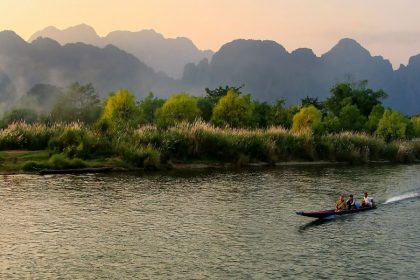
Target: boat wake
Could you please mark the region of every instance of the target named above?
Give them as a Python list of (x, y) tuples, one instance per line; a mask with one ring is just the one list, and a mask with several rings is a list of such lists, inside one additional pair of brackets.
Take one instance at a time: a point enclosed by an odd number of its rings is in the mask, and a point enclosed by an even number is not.
[(414, 191), (406, 193), (392, 197), (386, 200), (383, 204), (388, 204), (397, 202), (401, 201), (418, 197), (420, 197), (420, 190), (415, 190), (417, 191)]

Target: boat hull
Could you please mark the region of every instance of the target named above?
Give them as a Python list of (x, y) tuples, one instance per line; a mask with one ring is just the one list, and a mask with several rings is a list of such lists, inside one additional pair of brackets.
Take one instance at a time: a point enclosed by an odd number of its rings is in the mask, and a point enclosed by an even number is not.
[(363, 207), (365, 208), (361, 208), (349, 210), (335, 211), (335, 209), (325, 210), (319, 211), (303, 212), (305, 211), (297, 212), (296, 213), (296, 214), (307, 217), (309, 217), (321, 219), (325, 219), (330, 218), (335, 216), (339, 216), (357, 213), (366, 211), (376, 209), (376, 207)]

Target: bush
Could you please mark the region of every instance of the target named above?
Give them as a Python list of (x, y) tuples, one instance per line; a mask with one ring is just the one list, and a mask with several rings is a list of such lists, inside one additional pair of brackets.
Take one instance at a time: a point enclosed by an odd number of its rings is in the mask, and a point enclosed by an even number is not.
[(50, 166), (45, 162), (29, 161), (25, 163), (24, 164), (21, 169), (24, 171), (36, 171), (47, 168)]
[(160, 158), (160, 154), (157, 150), (150, 146), (144, 147), (135, 147), (127, 145), (128, 146), (121, 147), (120, 150), (121, 155), (124, 160), (125, 161), (137, 167), (143, 167), (147, 169), (155, 169), (159, 166)]
[(78, 158), (69, 158), (64, 154), (53, 154), (48, 161), (48, 165), (50, 168), (59, 169), (80, 168), (86, 167), (87, 165), (82, 159)]
[(48, 142), (52, 136), (60, 130), (62, 125), (58, 124), (53, 126), (47, 126), (43, 124), (38, 123), (30, 125), (24, 122), (17, 122), (10, 124), (5, 128), (0, 130), (0, 150), (12, 150), (16, 149), (33, 150), (37, 150), (44, 149), (48, 146)]
[(88, 130), (84, 127), (78, 126), (72, 127), (67, 127), (59, 134), (51, 138), (48, 145), (49, 149), (54, 153), (63, 153), (70, 158), (75, 157), (86, 159), (91, 158), (98, 155), (108, 155), (112, 153), (112, 143), (105, 137), (103, 137), (99, 134), (95, 134), (92, 130)]

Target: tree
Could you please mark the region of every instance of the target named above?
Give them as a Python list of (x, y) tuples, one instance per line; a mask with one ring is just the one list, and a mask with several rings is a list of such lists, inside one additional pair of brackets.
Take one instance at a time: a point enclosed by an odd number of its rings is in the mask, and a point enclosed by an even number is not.
[(253, 124), (255, 127), (266, 128), (271, 125), (271, 113), (272, 107), (266, 102), (261, 102), (255, 101), (254, 103), (253, 120)]
[(420, 137), (420, 116), (416, 116), (411, 118), (411, 123), (413, 124), (414, 136), (415, 137)]
[(298, 113), (294, 115), (293, 120), (292, 131), (295, 132), (303, 132), (308, 130), (313, 131), (319, 127), (320, 127), (322, 118), (322, 114), (318, 109), (311, 105), (307, 107), (303, 107)]
[(382, 117), (379, 121), (377, 131), (376, 129), (376, 134), (381, 137), (385, 139), (385, 141), (389, 142), (393, 140), (400, 139), (404, 139), (406, 136), (406, 132), (408, 120), (400, 113), (390, 109), (386, 109)]
[(364, 125), (365, 125), (366, 119), (360, 112), (356, 105), (345, 105), (341, 110), (339, 114), (339, 118), (340, 126), (342, 130), (347, 130), (358, 131), (362, 129), (363, 129)]
[(306, 96), (305, 98), (301, 99), (301, 105), (302, 107), (306, 107), (312, 105), (319, 110), (322, 111), (324, 110), (324, 104), (318, 100), (318, 97), (312, 97)]
[(270, 121), (272, 125), (281, 126), (285, 128), (290, 128), (292, 124), (292, 120), (293, 116), (299, 109), (296, 110), (296, 112), (292, 112), (289, 110), (285, 108), (285, 100), (280, 98), (272, 108), (271, 112)]
[(366, 128), (369, 132), (373, 133), (376, 131), (379, 122), (382, 117), (385, 110), (383, 106), (379, 104), (373, 107), (372, 111), (369, 116), (365, 126), (366, 126)]
[(240, 96), (235, 90), (231, 89), (227, 92), (227, 95), (220, 98), (220, 99), (216, 106), (214, 107), (211, 121), (216, 125), (220, 126), (241, 127), (245, 127), (251, 125), (254, 107), (250, 95)]
[(53, 85), (47, 84), (35, 84), (19, 101), (20, 105), (25, 108), (30, 108), (40, 113), (50, 113), (54, 104), (56, 103), (58, 98), (63, 95), (62, 89)]
[(381, 104), (381, 100), (387, 97), (387, 95), (383, 90), (374, 91), (371, 89), (366, 88), (367, 84), (367, 81), (363, 81), (358, 84), (343, 83), (337, 84), (330, 90), (332, 95), (326, 100), (325, 105), (328, 110), (337, 116), (338, 116), (342, 108), (348, 105), (355, 105), (360, 112), (363, 116), (368, 117), (372, 110), (375, 105)]
[(239, 95), (241, 95), (241, 91), (240, 90), (245, 86), (243, 85), (239, 86), (241, 87), (225, 86), (226, 87), (219, 86), (219, 87), (212, 90), (208, 88), (205, 88), (206, 94), (206, 98), (208, 98), (214, 105), (218, 103), (218, 102), (222, 97), (227, 95), (228, 91), (232, 90), (236, 92)]
[(156, 112), (158, 108), (162, 107), (166, 100), (155, 97), (153, 93), (151, 92), (141, 101), (140, 101), (138, 106), (139, 108), (139, 113), (140, 123), (146, 124), (150, 124), (155, 122), (155, 118)]
[(7, 125), (14, 122), (25, 122), (29, 124), (30, 124), (34, 123), (38, 121), (38, 115), (34, 110), (26, 108), (21, 108), (17, 109), (13, 109), (12, 111), (6, 113), (2, 121), (3, 125)]
[(139, 108), (137, 107), (135, 98), (132, 93), (125, 89), (121, 89), (110, 95), (107, 99), (102, 113), (101, 120), (102, 124), (107, 123), (113, 130), (117, 130), (128, 131), (133, 128), (139, 124), (140, 115)]
[(161, 108), (156, 111), (156, 119), (158, 124), (163, 127), (170, 126), (183, 121), (192, 122), (200, 116), (200, 111), (197, 105), (197, 98), (194, 97), (185, 93), (180, 93), (174, 95), (165, 102)]
[(213, 109), (215, 105), (213, 103), (209, 98), (205, 97), (198, 97), (197, 100), (197, 105), (201, 113), (200, 112), (201, 117), (204, 121), (209, 122), (211, 119)]
[(74, 83), (68, 87), (64, 95), (60, 96), (54, 106), (51, 112), (51, 120), (67, 122), (80, 121), (89, 124), (96, 121), (100, 114), (101, 107), (99, 98), (94, 88), (91, 83), (84, 85), (78, 83)]

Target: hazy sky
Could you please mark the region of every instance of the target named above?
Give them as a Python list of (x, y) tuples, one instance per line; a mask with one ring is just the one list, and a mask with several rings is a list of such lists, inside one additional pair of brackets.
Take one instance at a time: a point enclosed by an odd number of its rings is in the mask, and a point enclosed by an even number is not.
[(290, 51), (300, 47), (310, 47), (319, 55), (327, 51), (340, 39), (344, 37), (354, 38), (375, 55), (380, 54), (391, 60), (395, 67), (402, 63), (406, 64), (410, 55), (420, 54), (420, 0), (235, 0), (0, 0), (0, 29), (11, 29), (27, 40), (35, 32), (49, 25), (53, 25), (61, 29), (83, 23), (90, 25), (102, 36), (113, 30), (125, 30), (136, 31), (144, 29), (154, 29), (167, 37), (185, 36), (193, 40), (199, 48), (218, 50), (222, 44), (237, 38), (270, 39), (277, 41)]

